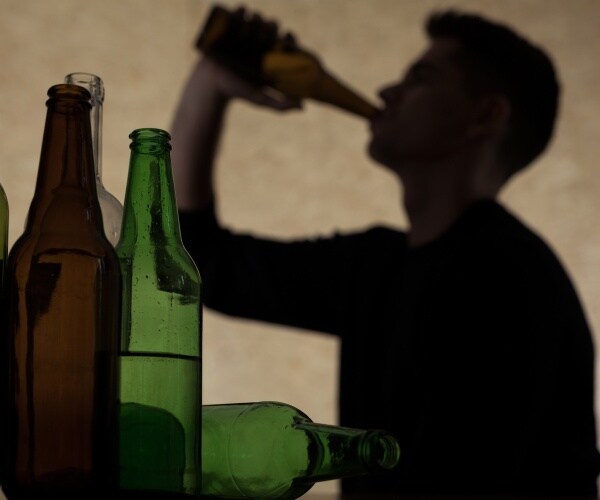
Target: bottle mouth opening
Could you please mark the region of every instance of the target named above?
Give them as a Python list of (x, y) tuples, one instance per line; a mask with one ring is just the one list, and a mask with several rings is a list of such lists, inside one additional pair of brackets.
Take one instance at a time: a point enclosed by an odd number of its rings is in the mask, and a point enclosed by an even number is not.
[(89, 106), (91, 97), (89, 92), (86, 88), (72, 84), (60, 83), (49, 88), (47, 94), (49, 98), (47, 102), (48, 103), (58, 99), (62, 101), (68, 101), (68, 100), (80, 102), (86, 102)]
[(397, 466), (399, 462), (401, 453), (399, 444), (395, 437), (388, 433), (383, 431), (379, 431), (375, 430), (368, 433), (363, 443), (370, 443), (368, 454), (370, 458), (369, 462), (371, 467), (374, 471), (381, 470), (390, 470)]
[(102, 104), (104, 99), (104, 88), (102, 79), (95, 74), (83, 72), (74, 72), (65, 76), (64, 83), (78, 85), (87, 89), (90, 93), (94, 101), (99, 104)]
[(131, 132), (129, 136), (131, 140), (130, 149), (142, 147), (149, 152), (153, 152), (162, 149), (171, 149), (170, 141), (171, 137), (167, 131), (157, 128), (139, 128)]

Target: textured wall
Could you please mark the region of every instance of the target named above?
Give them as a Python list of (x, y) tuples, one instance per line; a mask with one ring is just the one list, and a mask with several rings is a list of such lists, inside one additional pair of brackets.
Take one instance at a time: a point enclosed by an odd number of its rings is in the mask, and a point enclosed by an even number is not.
[[(600, 151), (599, 106), (600, 1), (594, 0), (298, 0), (250, 0), (245, 4), (279, 20), (307, 46), (317, 50), (331, 69), (373, 100), (380, 85), (398, 78), (407, 63), (426, 45), (420, 23), (432, 8), (452, 6), (468, 8), (510, 23), (547, 47), (555, 57), (564, 87), (561, 116), (556, 139), (547, 154), (528, 172), (515, 179), (502, 195), (503, 200), (552, 243), (574, 278), (595, 331), (600, 332), (600, 234), (595, 217), (600, 211), (600, 176), (594, 171)], [(46, 90), (72, 71), (88, 71), (102, 76), (106, 87), (103, 163), (105, 186), (122, 201), (129, 155), (127, 135), (135, 128), (151, 126), (169, 129), (172, 113), (182, 85), (196, 56), (192, 43), (210, 2), (195, 0), (99, 0), (83, 2), (72, 0), (0, 0), (0, 41), (3, 69), (0, 75), (0, 180), (8, 194), (11, 211), (10, 242), (19, 236), (34, 187), (44, 120)], [(368, 132), (365, 122), (310, 102), (303, 112), (280, 116), (239, 103), (231, 111), (219, 163), (220, 208), (223, 219), (234, 227), (261, 234), (287, 238), (354, 229), (382, 222), (402, 227), (401, 195), (394, 179), (371, 162), (364, 153)], [(207, 311), (205, 315), (204, 356), (205, 403), (273, 399), (293, 403), (321, 422), (335, 422), (336, 341), (317, 334), (286, 330), (273, 326), (232, 320)], [(335, 483), (325, 483), (323, 489), (336, 488)]]

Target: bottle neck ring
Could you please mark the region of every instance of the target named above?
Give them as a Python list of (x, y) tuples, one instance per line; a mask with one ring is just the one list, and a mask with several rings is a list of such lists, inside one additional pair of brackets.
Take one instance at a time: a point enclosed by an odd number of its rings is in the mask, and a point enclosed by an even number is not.
[(170, 153), (171, 149), (171, 145), (170, 142), (171, 138), (170, 134), (164, 130), (156, 128), (141, 128), (133, 131), (129, 136), (131, 140), (130, 149), (138, 153), (145, 154), (153, 154), (153, 155)]

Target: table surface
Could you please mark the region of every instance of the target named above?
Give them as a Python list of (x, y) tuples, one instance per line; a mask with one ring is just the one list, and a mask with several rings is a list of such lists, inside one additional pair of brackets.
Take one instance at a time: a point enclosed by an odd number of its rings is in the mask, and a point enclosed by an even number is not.
[[(452, 496), (374, 496), (366, 494), (354, 495), (345, 495), (341, 493), (312, 493), (309, 491), (298, 500), (507, 500), (506, 497)], [(511, 495), (510, 500), (545, 500), (541, 497), (512, 497)], [(572, 497), (575, 500), (600, 500), (598, 497)], [(571, 497), (560, 497), (563, 500), (569, 500)]]
[[(299, 498), (299, 500), (493, 500), (491, 499), (500, 500), (498, 497), (479, 497), (471, 496), (467, 497), (453, 496), (375, 496), (367, 494), (347, 495), (340, 493), (313, 493), (309, 492)], [(600, 500), (598, 497), (573, 497), (573, 500)], [(510, 500), (541, 500), (540, 497), (527, 499), (523, 497), (511, 497)], [(7, 499), (0, 488), (0, 500), (7, 500)], [(569, 500), (567, 497), (561, 497), (565, 500)], [(502, 500), (507, 500), (503, 498)]]
[[(467, 496), (463, 497), (459, 496), (374, 496), (366, 494), (362, 495), (345, 495), (336, 493), (326, 494), (322, 493), (318, 494), (316, 493), (312, 494), (308, 492), (298, 500), (507, 500), (506, 497), (489, 497)], [(510, 500), (541, 500), (541, 497), (510, 497)], [(598, 497), (572, 497), (573, 500), (599, 500)], [(569, 500), (571, 497), (559, 497), (563, 500)]]

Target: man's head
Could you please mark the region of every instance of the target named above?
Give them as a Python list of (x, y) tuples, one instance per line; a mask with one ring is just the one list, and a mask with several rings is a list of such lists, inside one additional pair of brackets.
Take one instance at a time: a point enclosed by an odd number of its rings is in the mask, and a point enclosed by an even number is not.
[[(463, 134), (476, 120), (500, 119), (499, 111), (492, 104), (505, 102), (504, 127), (498, 138), (496, 151), (498, 164), (502, 165), (506, 178), (528, 165), (545, 149), (553, 133), (557, 109), (559, 89), (552, 63), (546, 54), (507, 27), (471, 14), (447, 11), (430, 15), (425, 27), (431, 42), (431, 48), (410, 67), (403, 81), (382, 91), (381, 95), (386, 104), (386, 110), (374, 122), (370, 150), (373, 157), (385, 164), (414, 160), (411, 154), (419, 154), (419, 146), (425, 155), (445, 155), (462, 146), (468, 137)], [(411, 136), (414, 149), (410, 151)]]
[(512, 173), (530, 164), (546, 147), (553, 133), (558, 105), (559, 87), (552, 62), (544, 51), (529, 42), (504, 25), (493, 23), (477, 16), (449, 11), (433, 15), (427, 20), (426, 28), (428, 35), (433, 39), (450, 37), (458, 41), (461, 47), (459, 60), (472, 92), (495, 92), (507, 96), (511, 107), (508, 131), (499, 151), (500, 157)]

